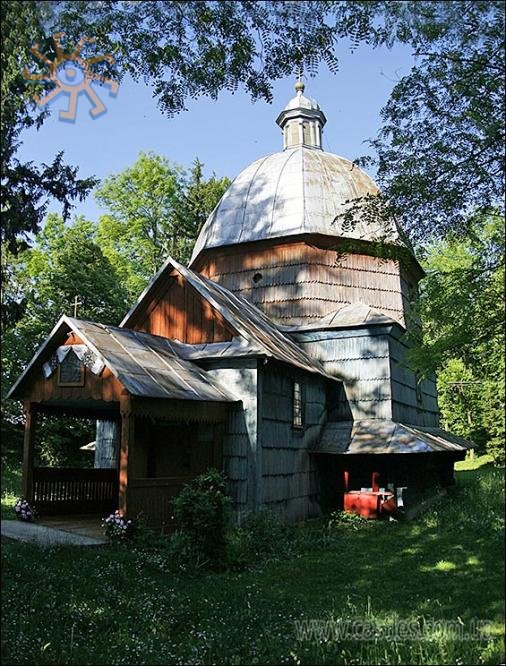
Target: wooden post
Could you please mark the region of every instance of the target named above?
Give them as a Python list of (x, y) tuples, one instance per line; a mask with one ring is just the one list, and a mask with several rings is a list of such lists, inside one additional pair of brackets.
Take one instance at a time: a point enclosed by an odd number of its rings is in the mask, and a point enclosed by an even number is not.
[(131, 408), (131, 399), (129, 395), (120, 395), (120, 402), (121, 424), (121, 439), (119, 455), (119, 509), (122, 515), (127, 515), (128, 505), (128, 488), (129, 474), (131, 467), (131, 450), (134, 445), (134, 418)]
[(33, 502), (33, 478), (34, 456), (34, 443), (36, 419), (36, 413), (32, 405), (29, 401), (25, 401), (23, 407), (25, 423), (23, 457), (22, 492), (23, 496), (28, 502)]
[(349, 486), (349, 472), (348, 470), (344, 470), (343, 479), (344, 477), (344, 492), (348, 492)]

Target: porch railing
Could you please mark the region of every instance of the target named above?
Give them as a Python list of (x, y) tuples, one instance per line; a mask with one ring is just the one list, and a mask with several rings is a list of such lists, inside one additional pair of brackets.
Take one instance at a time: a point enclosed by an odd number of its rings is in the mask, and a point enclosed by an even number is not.
[(118, 507), (118, 473), (116, 469), (52, 468), (38, 467), (33, 470), (33, 499), (36, 509), (43, 514), (66, 513), (106, 513)]
[(173, 517), (173, 508), (172, 501), (185, 485), (192, 480), (193, 476), (179, 476), (177, 477), (143, 478), (135, 478), (130, 481), (128, 491), (128, 515), (133, 518), (141, 517), (149, 526), (170, 530), (176, 526)]

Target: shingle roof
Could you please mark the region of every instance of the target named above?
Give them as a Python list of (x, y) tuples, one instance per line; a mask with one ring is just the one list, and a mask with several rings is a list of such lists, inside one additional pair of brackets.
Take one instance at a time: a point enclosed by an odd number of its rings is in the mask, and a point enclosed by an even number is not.
[[(232, 293), (222, 286), (203, 276), (183, 266), (170, 257), (141, 295), (136, 303), (121, 323), (121, 327), (128, 327), (144, 301), (155, 288), (164, 275), (174, 268), (183, 276), (200, 295), (216, 309), (239, 335), (230, 343), (220, 343), (221, 348), (210, 345), (202, 346), (192, 345), (194, 358), (202, 358), (206, 351), (231, 356), (264, 355), (314, 373), (318, 373), (335, 381), (335, 377), (328, 375), (319, 361), (312, 359), (274, 324), (261, 310), (242, 297)], [(191, 354), (191, 350), (185, 350), (177, 341), (173, 346), (174, 350), (183, 355)]]
[(464, 451), (474, 446), (471, 442), (447, 432), (439, 428), (417, 426), (398, 423), (390, 420), (375, 419), (369, 420), (335, 422), (327, 423), (323, 430), (320, 440), (312, 451), (316, 453), (347, 454), (386, 454), (425, 453), (442, 451), (451, 452)]
[(313, 330), (345, 328), (358, 326), (371, 325), (387, 325), (396, 324), (401, 325), (397, 320), (373, 308), (366, 304), (358, 302), (346, 305), (331, 312), (326, 316), (306, 325), (300, 326), (280, 326), (281, 330), (288, 333), (308, 331)]
[(49, 351), (54, 337), (64, 326), (73, 331), (80, 337), (93, 353), (99, 356), (131, 395), (142, 397), (219, 402), (235, 402), (236, 398), (196, 365), (179, 357), (170, 346), (169, 341), (163, 338), (122, 328), (66, 317), (62, 317), (49, 337), (39, 350), (11, 390), (8, 397), (16, 397), (23, 382), (29, 372)]

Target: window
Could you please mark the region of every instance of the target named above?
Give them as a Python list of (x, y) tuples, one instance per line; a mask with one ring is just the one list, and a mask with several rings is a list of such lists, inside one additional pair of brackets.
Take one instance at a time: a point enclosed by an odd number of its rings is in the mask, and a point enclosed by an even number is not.
[(311, 134), (311, 128), (309, 123), (304, 121), (303, 126), (303, 143), (306, 145), (312, 145)]
[(293, 146), (296, 145), (300, 144), (299, 125), (300, 124), (296, 121), (292, 121), (290, 125), (291, 131), (291, 136), (289, 145)]
[(293, 386), (293, 411), (292, 424), (294, 428), (303, 428), (303, 401), (302, 386), (299, 381), (294, 381)]
[(58, 386), (84, 386), (84, 365), (77, 356), (74, 351), (69, 351), (58, 367)]

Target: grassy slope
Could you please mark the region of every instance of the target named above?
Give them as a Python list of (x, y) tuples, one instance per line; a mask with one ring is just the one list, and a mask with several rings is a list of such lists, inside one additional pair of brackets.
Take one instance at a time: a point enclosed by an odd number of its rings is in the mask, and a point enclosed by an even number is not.
[[(7, 543), (3, 548), (3, 607), (2, 655), (6, 663), (143, 664), (184, 663), (250, 664), (255, 663), (372, 663), (451, 664), (502, 663), (503, 593), (502, 471), (483, 464), (487, 460), (479, 459), (470, 464), (459, 464), (458, 485), (449, 498), (417, 522), (342, 525), (324, 547), (321, 538), (324, 527), (317, 522), (294, 529), (293, 558), (269, 562), (251, 572), (202, 573), (194, 576), (175, 576), (160, 551), (64, 548), (43, 550), (33, 546)], [(451, 640), (437, 629), (428, 630), (424, 640), (393, 642), (379, 637), (369, 641), (297, 640), (293, 622), (303, 619), (350, 619), (366, 619), (380, 628), (397, 620), (422, 622), (439, 619), (461, 621), (467, 629), (473, 617), (492, 621), (489, 639), (469, 641)]]

